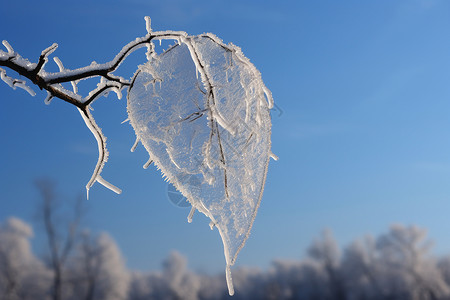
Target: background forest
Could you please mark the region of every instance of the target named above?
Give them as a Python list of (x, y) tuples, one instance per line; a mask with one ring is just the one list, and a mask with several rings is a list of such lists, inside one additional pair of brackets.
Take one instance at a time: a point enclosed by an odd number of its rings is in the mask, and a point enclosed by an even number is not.
[[(0, 296), (5, 300), (34, 299), (134, 300), (155, 299), (226, 299), (228, 295), (224, 274), (217, 275), (189, 270), (186, 258), (178, 252), (172, 251), (162, 263), (160, 270), (142, 272), (129, 269), (118, 245), (108, 233), (95, 233), (81, 226), (86, 210), (81, 202), (77, 201), (70, 216), (60, 208), (62, 204), (56, 197), (53, 185), (48, 181), (39, 181), (37, 185), (42, 197), (37, 216), (38, 223), (49, 244), (44, 252), (37, 256), (32, 250), (31, 243), (34, 233), (33, 226), (18, 218), (12, 216), (0, 224)], [(341, 249), (328, 229), (308, 247), (306, 258), (299, 260), (274, 260), (266, 270), (253, 267), (239, 267), (233, 271), (236, 292), (235, 299), (428, 299), (450, 299), (450, 255), (439, 257), (432, 254), (432, 244), (425, 229), (413, 226), (392, 225), (388, 231), (376, 237), (370, 235), (356, 239)]]

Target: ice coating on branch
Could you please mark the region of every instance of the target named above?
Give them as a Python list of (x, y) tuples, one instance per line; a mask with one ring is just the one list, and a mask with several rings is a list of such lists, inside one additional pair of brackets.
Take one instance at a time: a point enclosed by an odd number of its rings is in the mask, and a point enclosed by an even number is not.
[(15, 89), (14, 83), (14, 79), (6, 75), (6, 71), (5, 70), (0, 68), (0, 79), (6, 83), (9, 86), (14, 89)]
[(99, 156), (97, 163), (92, 176), (87, 185), (86, 184), (87, 199), (89, 199), (89, 190), (96, 181), (119, 195), (122, 191), (122, 190), (103, 179), (100, 175), (104, 166), (107, 161), (109, 155), (106, 146), (106, 138), (103, 134), (101, 130), (96, 123), (92, 115), (89, 110), (90, 108), (89, 106), (84, 110), (77, 108), (85, 123), (88, 128), (92, 133), (97, 141)]
[(53, 95), (51, 93), (47, 91), (47, 95), (45, 99), (44, 98), (44, 102), (46, 105), (50, 105), (53, 98)]
[(20, 88), (21, 88), (27, 92), (32, 96), (34, 96), (37, 94), (30, 88), (32, 87), (27, 86), (25, 82), (25, 81), (20, 80), (15, 83), (15, 87), (16, 86)]
[(35, 96), (37, 94), (28, 86), (27, 86), (25, 81), (23, 80), (21, 80), (15, 79), (6, 75), (6, 71), (4, 69), (0, 68), (0, 79), (3, 81), (14, 90), (18, 87), (28, 92), (31, 96)]
[(152, 31), (151, 26), (151, 18), (149, 16), (145, 16), (144, 18), (146, 23), (146, 29), (148, 34), (151, 34)]
[(226, 274), (230, 295), (234, 292), (231, 279), (230, 266), (234, 264), (238, 253), (248, 238), (263, 192), (269, 159), (272, 155), (270, 138), (271, 132), (271, 123), (269, 109), (273, 104), (272, 96), (263, 83), (259, 72), (242, 53), (240, 49), (233, 45), (226, 45), (214, 35), (209, 34), (195, 37), (179, 36), (177, 44), (140, 67), (133, 80), (128, 95), (128, 110), (129, 118), (139, 140), (144, 146), (157, 167), (161, 170), (163, 174), (188, 200), (193, 205), (187, 221), (191, 221), (193, 212), (197, 209), (211, 219), (210, 228), (217, 227), (222, 238), (227, 266)]
[(47, 57), (51, 54), (58, 48), (58, 44), (54, 43), (52, 45), (45, 49), (41, 52), (41, 56), (46, 57)]
[(14, 53), (14, 51), (11, 45), (5, 40), (3, 40), (2, 43), (4, 47), (5, 47), (8, 52), (8, 54), (13, 55)]
[(54, 59), (53, 57), (54, 61), (57, 65), (61, 73), (62, 72), (65, 70), (65, 69), (61, 61), (58, 57), (54, 57)]

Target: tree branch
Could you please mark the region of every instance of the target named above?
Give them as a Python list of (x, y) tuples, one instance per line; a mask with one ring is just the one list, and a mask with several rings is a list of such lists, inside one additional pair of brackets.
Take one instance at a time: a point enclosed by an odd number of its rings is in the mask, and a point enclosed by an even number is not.
[[(77, 107), (86, 125), (96, 138), (99, 150), (98, 161), (93, 174), (86, 187), (88, 195), (90, 188), (96, 181), (117, 193), (122, 191), (99, 176), (109, 154), (106, 148), (106, 139), (90, 112), (90, 106), (95, 100), (111, 91), (115, 91), (119, 99), (122, 97), (122, 89), (131, 85), (130, 81), (113, 74), (127, 57), (136, 50), (143, 47), (148, 47), (147, 58), (149, 59), (155, 55), (153, 40), (172, 39), (179, 40), (187, 37), (186, 32), (176, 31), (168, 31), (152, 32), (150, 25), (150, 17), (145, 17), (147, 34), (141, 38), (137, 38), (123, 47), (113, 60), (102, 64), (93, 63), (88, 66), (72, 70), (64, 68), (62, 62), (55, 56), (55, 61), (59, 68), (59, 72), (49, 73), (44, 69), (49, 57), (58, 47), (56, 43), (42, 51), (37, 63), (32, 63), (19, 55), (7, 41), (2, 41), (6, 51), (0, 50), (0, 67), (5, 67), (16, 72), (21, 76), (25, 77), (42, 90), (46, 90), (48, 94), (45, 100), (45, 104), (50, 104), (51, 99), (55, 97)], [(78, 93), (77, 83), (81, 80), (100, 77), (102, 81), (85, 98)], [(36, 94), (26, 84), (24, 80), (15, 79), (6, 75), (6, 71), (0, 68), (1, 79), (14, 89), (18, 87), (23, 88), (33, 96)], [(72, 83), (73, 92), (64, 88), (61, 83)]]

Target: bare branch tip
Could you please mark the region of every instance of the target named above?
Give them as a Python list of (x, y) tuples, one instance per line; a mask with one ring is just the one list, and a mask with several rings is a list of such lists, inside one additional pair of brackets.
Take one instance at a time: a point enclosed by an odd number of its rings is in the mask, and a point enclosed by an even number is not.
[(58, 45), (57, 43), (53, 43), (53, 44), (45, 49), (41, 52), (41, 56), (46, 57), (51, 54), (57, 49)]
[(146, 23), (146, 29), (149, 35), (152, 31), (151, 26), (151, 18), (149, 16), (145, 16), (144, 18)]
[(121, 194), (122, 192), (122, 190), (121, 189), (117, 187), (105, 180), (99, 175), (98, 175), (96, 179), (96, 181), (117, 194)]
[(64, 67), (61, 61), (58, 57), (55, 56), (53, 59), (55, 63), (56, 63), (59, 68), (60, 72), (64, 71), (65, 68)]
[(44, 102), (46, 105), (50, 105), (53, 98), (54, 97), (51, 93), (47, 91), (47, 95), (44, 101)]
[(2, 41), (3, 46), (7, 49), (8, 53), (9, 54), (13, 54), (14, 52), (14, 51), (11, 45), (5, 40)]
[(25, 82), (26, 81), (16, 81), (14, 85), (20, 88), (21, 88), (27, 92), (32, 96), (34, 97), (36, 94), (33, 89), (30, 88), (32, 87), (27, 86)]

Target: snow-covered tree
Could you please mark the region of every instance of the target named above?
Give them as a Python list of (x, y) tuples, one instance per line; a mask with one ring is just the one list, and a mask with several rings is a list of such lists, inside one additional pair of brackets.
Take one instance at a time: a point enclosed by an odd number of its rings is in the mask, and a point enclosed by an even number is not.
[(330, 230), (325, 230), (320, 239), (315, 240), (308, 250), (308, 254), (315, 262), (319, 264), (321, 268), (325, 273), (327, 285), (326, 286), (330, 295), (335, 299), (345, 299), (345, 287), (340, 269), (341, 265), (341, 255), (339, 247)]
[(33, 254), (31, 250), (30, 239), (33, 235), (33, 231), (30, 225), (19, 219), (15, 218), (9, 218), (4, 224), (0, 225), (0, 298), (7, 300), (44, 299), (50, 284), (50, 272)]
[(380, 285), (382, 278), (385, 275), (381, 272), (381, 268), (374, 238), (371, 236), (367, 236), (362, 239), (358, 239), (350, 244), (345, 250), (344, 252), (341, 271), (344, 277), (346, 288), (349, 294), (349, 299), (380, 299), (384, 298), (384, 291)]
[(123, 258), (117, 245), (113, 239), (107, 234), (103, 233), (98, 236), (93, 237), (91, 233), (87, 231), (83, 233), (83, 237), (77, 249), (77, 252), (71, 263), (71, 276), (74, 287), (74, 299), (91, 300), (109, 299), (110, 300), (127, 300), (130, 277)]
[(173, 250), (169, 255), (163, 263), (163, 277), (168, 284), (170, 292), (173, 298), (171, 299), (181, 299), (194, 300), (198, 299), (198, 291), (200, 287), (200, 283), (198, 277), (194, 274), (188, 271), (187, 266), (187, 260), (179, 253)]
[(413, 226), (406, 227), (399, 225), (393, 225), (388, 233), (381, 236), (377, 239), (377, 249), (379, 257), (379, 264), (382, 268), (384, 282), (381, 283), (388, 290), (384, 293), (393, 297), (413, 299), (438, 299), (449, 294), (449, 288), (446, 284), (442, 275), (437, 266), (437, 261), (430, 254), (432, 243), (426, 239), (426, 230)]
[(52, 272), (52, 300), (61, 300), (68, 297), (73, 292), (67, 277), (67, 269), (69, 260), (76, 244), (79, 232), (79, 225), (83, 212), (83, 208), (79, 199), (73, 210), (73, 216), (63, 215), (60, 210), (58, 199), (55, 189), (54, 183), (49, 180), (44, 179), (36, 181), (36, 185), (41, 195), (41, 199), (40, 208), (38, 214), (42, 223), (47, 240), (48, 248), (48, 254), (46, 257), (47, 264)]

